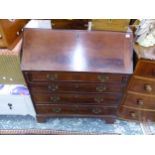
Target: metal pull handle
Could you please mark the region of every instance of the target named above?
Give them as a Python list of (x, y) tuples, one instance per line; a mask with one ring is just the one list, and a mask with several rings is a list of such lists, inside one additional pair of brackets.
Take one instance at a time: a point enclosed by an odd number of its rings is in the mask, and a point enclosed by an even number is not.
[(10, 103), (8, 103), (9, 109), (12, 110), (13, 109), (13, 105)]
[(147, 84), (146, 85), (145, 83), (144, 88), (147, 92), (152, 92), (152, 88), (151, 85)]
[(52, 112), (57, 113), (61, 112), (62, 109), (58, 107), (54, 108), (52, 108)]
[(54, 103), (58, 102), (60, 99), (60, 97), (58, 96), (52, 96), (50, 99), (51, 102)]
[(103, 92), (107, 90), (107, 87), (103, 85), (102, 86), (98, 86), (96, 87), (96, 91), (101, 92)]
[(109, 78), (109, 77), (105, 75), (99, 75), (98, 78), (101, 82), (105, 82), (110, 79)]
[(47, 74), (47, 79), (52, 81), (57, 79), (57, 74)]
[(98, 108), (94, 108), (93, 107), (92, 112), (96, 114), (100, 114), (102, 111), (102, 109)]
[(138, 105), (143, 105), (144, 103), (142, 99), (138, 99), (137, 102)]
[(130, 113), (131, 117), (135, 118), (136, 117), (136, 113), (134, 112), (132, 112)]
[(54, 84), (48, 86), (48, 90), (53, 92), (57, 90), (58, 89), (58, 85)]
[(100, 103), (104, 101), (103, 97), (99, 96), (98, 96), (94, 98), (95, 102)]

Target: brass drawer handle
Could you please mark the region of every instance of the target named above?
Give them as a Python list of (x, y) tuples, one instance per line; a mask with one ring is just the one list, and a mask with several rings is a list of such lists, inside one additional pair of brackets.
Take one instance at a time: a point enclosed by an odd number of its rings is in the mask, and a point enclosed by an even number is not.
[(48, 90), (53, 92), (57, 90), (58, 90), (58, 85), (54, 84), (48, 86)]
[(52, 96), (51, 98), (50, 96), (50, 101), (53, 103), (55, 103), (59, 101), (60, 101), (60, 97), (58, 96)]
[(103, 97), (99, 96), (98, 96), (94, 98), (95, 102), (100, 103), (104, 101)]
[(57, 113), (61, 112), (62, 109), (58, 107), (54, 108), (52, 108), (52, 112)]
[(136, 113), (134, 112), (132, 112), (130, 113), (131, 117), (135, 118), (136, 117)]
[(142, 99), (138, 99), (137, 102), (138, 105), (143, 105), (144, 103)]
[(151, 85), (147, 84), (146, 85), (145, 83), (144, 88), (147, 92), (152, 92), (152, 88)]
[(57, 78), (57, 74), (47, 74), (47, 79), (51, 81), (58, 79)]
[(110, 79), (109, 78), (107, 75), (99, 75), (98, 78), (101, 82), (105, 82)]
[(107, 87), (103, 85), (102, 86), (98, 86), (96, 87), (96, 91), (101, 92), (103, 92), (107, 90)]
[(98, 108), (93, 108), (92, 111), (93, 113), (98, 114), (102, 112), (102, 109)]

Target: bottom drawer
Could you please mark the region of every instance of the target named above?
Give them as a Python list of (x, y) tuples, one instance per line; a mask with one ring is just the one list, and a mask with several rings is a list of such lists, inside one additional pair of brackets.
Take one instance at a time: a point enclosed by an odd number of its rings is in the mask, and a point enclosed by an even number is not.
[(122, 106), (119, 110), (118, 114), (120, 118), (125, 119), (134, 120), (141, 121), (146, 120), (155, 121), (155, 111), (138, 110), (136, 110), (131, 108), (127, 108)]
[(65, 116), (70, 115), (116, 115), (116, 111), (117, 107), (104, 106), (94, 105), (76, 105), (72, 106), (66, 105), (60, 105), (54, 104), (56, 105), (52, 104), (54, 105), (36, 105), (36, 108), (37, 114), (42, 114), (59, 115), (67, 115)]

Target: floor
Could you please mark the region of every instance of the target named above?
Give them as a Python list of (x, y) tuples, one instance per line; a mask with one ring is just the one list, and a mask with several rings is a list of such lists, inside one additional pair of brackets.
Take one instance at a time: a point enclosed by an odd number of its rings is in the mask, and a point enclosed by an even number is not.
[[(136, 135), (151, 134), (155, 134), (155, 124), (151, 123), (151, 122), (147, 124), (147, 127), (145, 124), (133, 122), (118, 120), (113, 124), (106, 124), (103, 120), (95, 118), (53, 118), (49, 119), (44, 123), (37, 123), (35, 119), (31, 116), (11, 116), (7, 115), (9, 116), (1, 116), (0, 119), (0, 130), (9, 129), (47, 129), (60, 131), (61, 130), (72, 132), (76, 132), (84, 134), (84, 133), (103, 134), (105, 133), (112, 134), (131, 135)], [(147, 133), (148, 129), (149, 127), (149, 133), (148, 131)]]

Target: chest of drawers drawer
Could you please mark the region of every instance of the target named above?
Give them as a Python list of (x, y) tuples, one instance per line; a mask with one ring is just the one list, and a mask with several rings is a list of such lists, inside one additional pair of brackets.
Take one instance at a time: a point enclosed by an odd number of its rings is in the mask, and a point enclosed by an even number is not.
[(132, 94), (128, 94), (127, 97), (126, 97), (123, 105), (128, 107), (132, 107), (138, 109), (144, 109), (146, 110), (155, 109), (155, 97), (149, 97), (145, 95)]
[(62, 105), (55, 104), (53, 105), (38, 105), (36, 106), (36, 110), (39, 114), (43, 114), (58, 115), (68, 115), (66, 116), (74, 114), (75, 116), (78, 115), (115, 115), (116, 113), (116, 107), (112, 107), (108, 106), (107, 107), (103, 106), (93, 105), (77, 105), (79, 106), (75, 105), (74, 106)]
[(92, 92), (100, 92), (98, 93), (105, 92), (123, 92), (125, 85), (116, 83), (89, 83), (71, 82), (44, 82), (40, 83), (31, 83), (30, 86), (31, 91), (35, 93), (50, 93), (54, 92), (56, 93), (73, 92), (78, 92), (82, 93), (87, 92), (87, 93)]
[(57, 103), (62, 104), (81, 104), (79, 103), (86, 104), (94, 104), (111, 105), (117, 105), (119, 100), (120, 100), (121, 94), (115, 93), (105, 93), (97, 94), (93, 93), (93, 94), (88, 93), (82, 94), (73, 94), (75, 93), (70, 94), (66, 93), (67, 94), (32, 94), (33, 99), (35, 103), (35, 104), (46, 103), (53, 104)]
[(138, 78), (133, 77), (129, 85), (128, 90), (128, 91), (132, 91), (141, 93), (146, 94), (155, 95), (155, 81), (151, 80), (140, 79)]
[(154, 80), (155, 76), (155, 62), (154, 61), (146, 60), (139, 60), (137, 66), (136, 64), (136, 68), (134, 72), (134, 75), (148, 78), (153, 78)]
[(138, 110), (131, 108), (127, 108), (122, 106), (119, 110), (119, 114), (118, 114), (120, 118), (133, 120), (140, 121), (146, 120), (155, 121), (155, 111), (151, 110), (153, 111), (142, 110)]
[(129, 77), (129, 75), (117, 74), (109, 74), (103, 73), (105, 74), (97, 73), (86, 73), (68, 72), (49, 72), (43, 71), (45, 72), (24, 72), (25, 77), (29, 83), (33, 82), (37, 82), (54, 81), (67, 81), (74, 82), (72, 81), (79, 82), (116, 82), (123, 83), (128, 81)]

